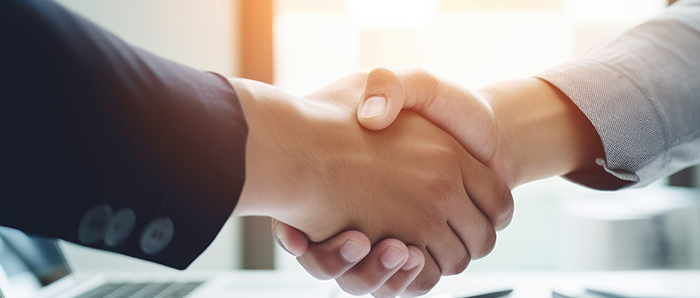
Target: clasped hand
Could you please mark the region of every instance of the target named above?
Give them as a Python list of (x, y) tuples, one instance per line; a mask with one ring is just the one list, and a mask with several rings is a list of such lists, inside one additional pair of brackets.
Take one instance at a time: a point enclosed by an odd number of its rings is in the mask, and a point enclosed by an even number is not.
[[(441, 88), (422, 73), (397, 74), (382, 69), (366, 74), (353, 74), (302, 98), (295, 98), (268, 85), (240, 79), (230, 80), (239, 93), (249, 126), (246, 154), (246, 183), (234, 215), (265, 215), (277, 218), (272, 228), (281, 245), (298, 257), (301, 264), (315, 277), (325, 279), (334, 278), (345, 291), (357, 295), (369, 293), (381, 297), (424, 294), (434, 286), (441, 276), (461, 273), (472, 259), (481, 258), (490, 252), (495, 244), (496, 230), (505, 227), (512, 217), (513, 205), (509, 187), (481, 161), (494, 155), (479, 144), (474, 157), (468, 153), (464, 146), (441, 128), (413, 112), (398, 110), (407, 105), (420, 105)], [(358, 98), (389, 97), (387, 112), (378, 117), (362, 117), (362, 107), (358, 108)], [(471, 107), (479, 112), (474, 120), (482, 129), (474, 129), (476, 142), (489, 137), (489, 107), (475, 96)], [(406, 81), (421, 88), (415, 89), (404, 88)]]

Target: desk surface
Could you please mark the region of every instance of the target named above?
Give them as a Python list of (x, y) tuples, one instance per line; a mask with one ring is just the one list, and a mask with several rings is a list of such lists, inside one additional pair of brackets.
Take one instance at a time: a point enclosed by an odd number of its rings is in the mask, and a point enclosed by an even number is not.
[[(531, 272), (505, 273), (485, 272), (465, 273), (455, 276), (443, 277), (436, 287), (424, 297), (440, 298), (461, 297), (468, 295), (510, 288), (514, 290), (508, 298), (522, 298), (552, 297), (552, 290), (570, 293), (582, 292), (586, 288), (598, 289), (629, 297), (667, 297), (671, 298), (682, 297), (700, 297), (700, 271), (609, 271), (607, 272), (578, 272), (574, 273), (562, 272)], [(335, 297), (354, 297), (341, 292)]]
[[(552, 290), (565, 294), (577, 294), (588, 288), (614, 293), (626, 297), (635, 298), (639, 297), (700, 298), (700, 270), (693, 271), (617, 271), (595, 272), (468, 272), (455, 276), (443, 277), (436, 287), (424, 297), (429, 298), (453, 298), (492, 292), (505, 289), (514, 289), (508, 298), (552, 298)], [(312, 278), (304, 271), (248, 271), (238, 270), (222, 272), (179, 272), (159, 273), (155, 278), (168, 280), (181, 278), (204, 280), (215, 277), (213, 290), (226, 289), (232, 296), (251, 297), (280, 297), (281, 292), (286, 297), (318, 297), (345, 298), (356, 297), (343, 292), (333, 281), (319, 281)], [(122, 280), (138, 279), (142, 281), (144, 277), (154, 277), (153, 273), (145, 272), (139, 273), (125, 273), (109, 274), (111, 279)], [(215, 297), (206, 294), (196, 297)], [(94, 274), (80, 274), (85, 278)], [(369, 295), (361, 297), (373, 297)]]

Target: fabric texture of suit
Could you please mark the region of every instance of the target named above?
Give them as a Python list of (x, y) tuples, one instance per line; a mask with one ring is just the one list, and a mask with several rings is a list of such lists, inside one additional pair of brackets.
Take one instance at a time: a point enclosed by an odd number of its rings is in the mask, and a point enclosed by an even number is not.
[[(245, 177), (244, 158), (247, 127), (236, 93), (227, 80), (217, 74), (199, 71), (161, 58), (128, 44), (91, 22), (51, 1), (29, 0), (0, 0), (0, 100), (2, 104), (2, 187), (0, 191), (0, 225), (80, 243), (79, 226), (86, 213), (97, 206), (108, 206), (113, 210), (132, 210), (136, 218), (134, 230), (120, 245), (108, 246), (102, 241), (84, 244), (100, 249), (113, 251), (177, 268), (185, 268), (211, 243), (236, 205)], [(148, 254), (138, 245), (145, 226), (155, 218), (167, 218), (174, 226), (173, 238), (162, 251)]]
[(674, 4), (662, 15), (631, 30), (619, 37), (587, 52), (584, 56), (546, 71), (536, 76), (553, 84), (571, 99), (589, 119), (602, 139), (605, 155), (596, 161), (609, 175), (604, 175), (581, 172), (571, 174), (566, 177), (589, 187), (608, 190), (634, 186), (640, 187), (692, 165), (700, 163), (700, 0), (683, 0)]

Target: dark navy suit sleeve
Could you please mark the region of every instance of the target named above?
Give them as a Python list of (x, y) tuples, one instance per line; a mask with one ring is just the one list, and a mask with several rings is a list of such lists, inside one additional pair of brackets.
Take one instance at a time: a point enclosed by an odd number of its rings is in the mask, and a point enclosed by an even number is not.
[(100, 249), (112, 251), (182, 269), (186, 267), (210, 244), (235, 207), (245, 178), (244, 160), (247, 125), (235, 91), (226, 79), (216, 74), (196, 70), (159, 57), (128, 44), (91, 22), (51, 1), (29, 0), (0, 0), (0, 121), (1, 141), (0, 224), (32, 233), (56, 237)]

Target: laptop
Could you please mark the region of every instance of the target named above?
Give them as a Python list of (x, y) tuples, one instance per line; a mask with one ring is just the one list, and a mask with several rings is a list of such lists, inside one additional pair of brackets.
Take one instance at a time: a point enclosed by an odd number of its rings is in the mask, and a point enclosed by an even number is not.
[(210, 273), (179, 271), (175, 270), (171, 273), (159, 273), (137, 272), (86, 275), (75, 272), (69, 255), (63, 253), (59, 240), (43, 237), (33, 236), (11, 228), (0, 227), (0, 298), (127, 298), (169, 298), (232, 297), (331, 297), (337, 296), (339, 289), (334, 283), (315, 280), (304, 272), (248, 271), (233, 271), (222, 273)]

